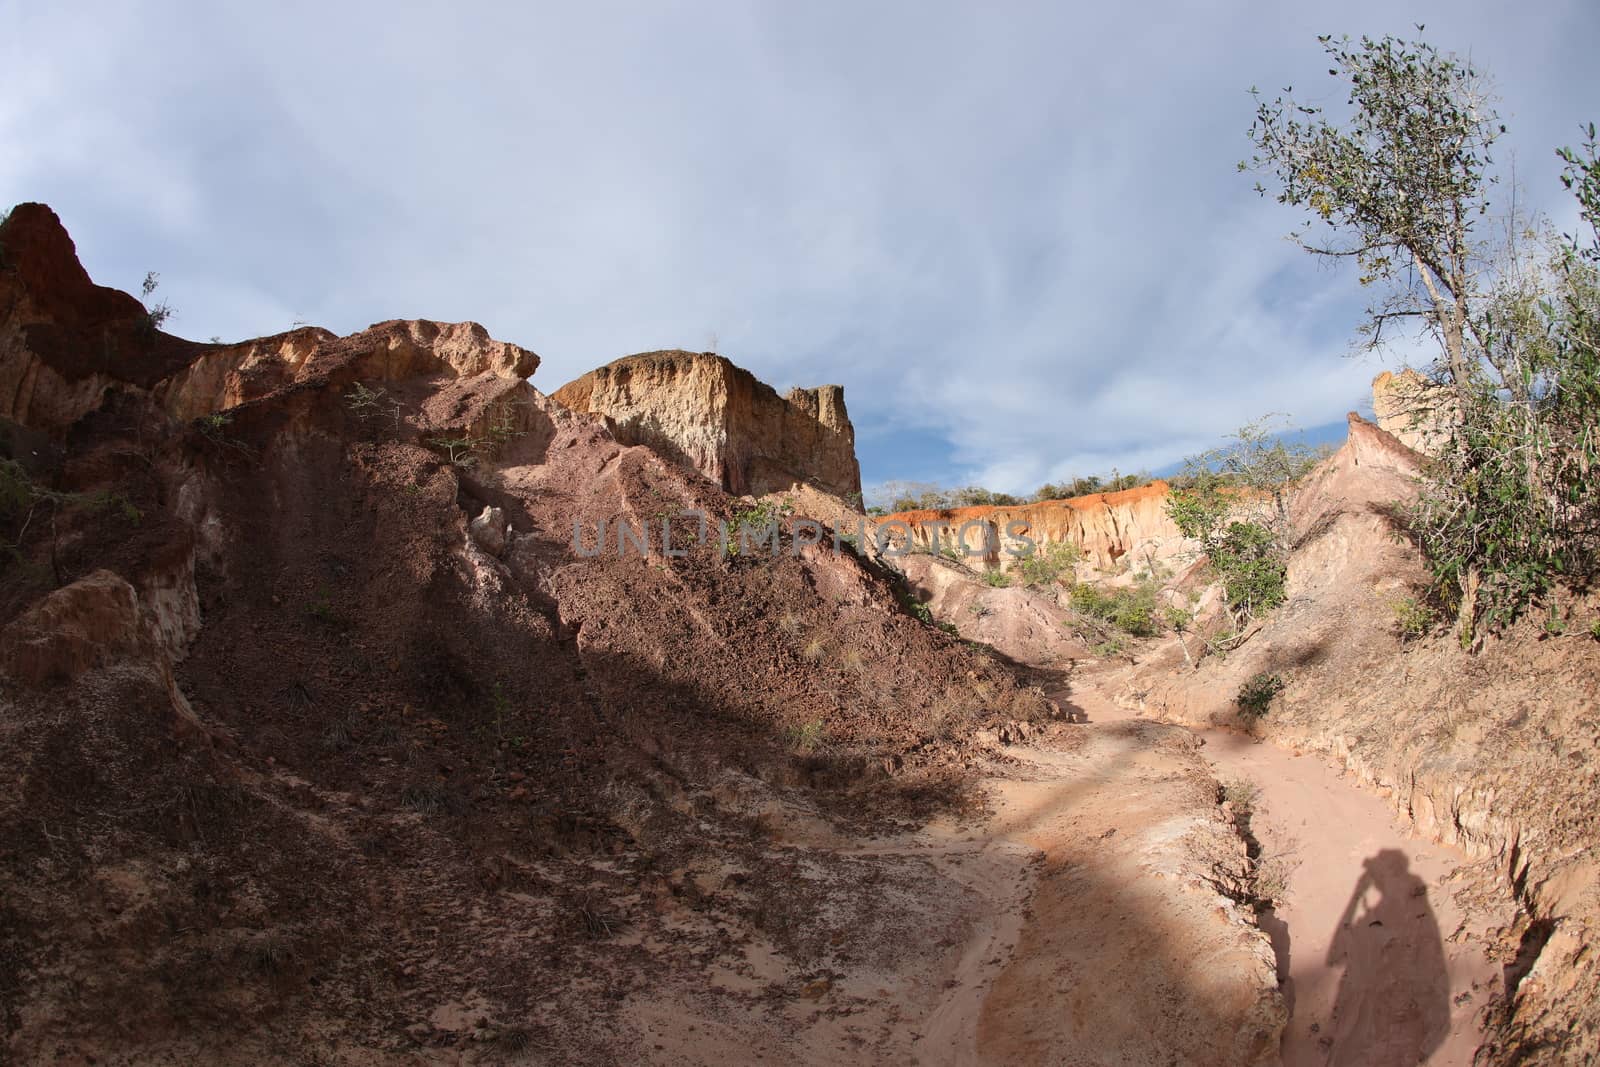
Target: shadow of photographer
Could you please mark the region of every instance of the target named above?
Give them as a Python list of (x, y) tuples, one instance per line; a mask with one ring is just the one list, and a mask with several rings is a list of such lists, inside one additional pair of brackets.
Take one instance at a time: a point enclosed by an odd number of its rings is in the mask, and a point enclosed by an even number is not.
[(1332, 1017), (1328, 1065), (1413, 1065), (1423, 1062), (1448, 1036), (1450, 1016), (1449, 983), (1441, 934), (1422, 879), (1410, 871), (1407, 855), (1396, 849), (1384, 849), (1366, 860), (1326, 955), (1328, 965), (1344, 964)]

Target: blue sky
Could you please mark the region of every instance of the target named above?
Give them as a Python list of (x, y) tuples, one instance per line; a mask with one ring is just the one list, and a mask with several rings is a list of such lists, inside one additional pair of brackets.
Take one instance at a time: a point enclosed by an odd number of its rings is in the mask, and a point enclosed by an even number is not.
[(1269, 410), (1321, 428), (1361, 405), (1382, 361), (1348, 354), (1362, 301), (1352, 276), (1320, 268), (1282, 239), (1297, 217), (1255, 193), (1234, 165), (1247, 154), (1252, 84), (1339, 102), (1315, 35), (1405, 32), (1425, 21), (1430, 41), (1470, 55), (1493, 75), (1511, 134), (1502, 145), (1529, 205), (1570, 219), (1551, 150), (1600, 113), (1600, 76), (1592, 65), (1600, 8), (1593, 0), (1316, 5), (1167, 3), (1085, 13), (1065, 4), (813, 3), (367, 4), (26, 4), (0, 0), (0, 201), (45, 200), (60, 212), (96, 280), (134, 290), (147, 270), (158, 270), (180, 334), (237, 340), (309, 321), (345, 333), (391, 316), (475, 320), (544, 357), (534, 382), (546, 391), (621, 354), (664, 347), (715, 348), (777, 386), (844, 383), (867, 483), (902, 478), (1019, 491), (1078, 474), (1161, 469)]

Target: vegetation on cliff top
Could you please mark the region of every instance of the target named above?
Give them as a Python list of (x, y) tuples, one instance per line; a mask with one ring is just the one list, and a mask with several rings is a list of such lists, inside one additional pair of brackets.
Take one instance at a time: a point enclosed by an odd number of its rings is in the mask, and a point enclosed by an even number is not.
[(1094, 476), (1077, 477), (1058, 483), (1046, 483), (1032, 494), (1021, 496), (974, 486), (949, 488), (930, 483), (893, 481), (880, 486), (875, 495), (880, 503), (869, 511), (882, 514), (918, 510), (945, 510), (971, 506), (1014, 507), (1039, 502), (1121, 491), (1149, 484), (1154, 478), (1146, 473), (1123, 475), (1114, 470), (1108, 477)]

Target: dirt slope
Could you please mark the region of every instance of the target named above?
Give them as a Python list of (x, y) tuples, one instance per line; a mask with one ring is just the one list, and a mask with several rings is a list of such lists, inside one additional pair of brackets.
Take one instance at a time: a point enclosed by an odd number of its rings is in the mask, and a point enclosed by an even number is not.
[[(522, 379), (537, 357), (472, 325), (390, 321), (342, 339), (311, 329), (231, 346), (198, 345), (151, 330), (135, 300), (91, 285), (49, 209), (24, 204), (0, 232), (12, 268), (0, 272), (0, 382), (7, 383), (5, 534), (16, 549), (0, 567), (0, 756), (17, 785), (0, 796), (0, 1059), (76, 1063), (724, 1062), (758, 1052), (803, 1063), (1015, 1059), (985, 1015), (1024, 1002), (986, 994), (1016, 967), (1041, 967), (1061, 898), (1038, 875), (1073, 864), (1074, 893), (1098, 879), (1130, 946), (1182, 935), (1207, 946), (1218, 980), (1133, 954), (1119, 980), (1160, 989), (1174, 1026), (1094, 1040), (1066, 1016), (1034, 1029), (1113, 1063), (1150, 1048), (1186, 1064), (1250, 1060), (1281, 1025), (1265, 940), (1208, 878), (1244, 853), (1201, 763), (1166, 727), (1144, 726), (1108, 747), (1075, 738), (1060, 707), (997, 660), (907, 613), (893, 576), (854, 554), (780, 540), (780, 553), (616, 549), (617, 523), (638, 529), (690, 507), (727, 520), (736, 506), (716, 484), (550, 401)], [(1110, 879), (1143, 868), (1159, 845), (1159, 877), (1136, 899), (1116, 903)], [(1054, 722), (1056, 754), (1007, 748)], [(1117, 836), (1079, 826), (1089, 813), (1126, 812)], [(613, 547), (591, 551), (602, 521)]]
[[(796, 872), (786, 887), (810, 903), (812, 968), (801, 985), (782, 986), (781, 945), (753, 937), (738, 955), (716, 959), (705, 972), (636, 996), (628, 1013), (647, 1037), (642, 1059), (661, 1064), (703, 1064), (726, 1060), (785, 1064), (915, 1062), (926, 1064), (1274, 1064), (1284, 1013), (1268, 941), (1217, 879), (1245, 877), (1246, 849), (1217, 803), (1217, 788), (1187, 731), (1151, 723), (1126, 722), (1105, 727), (1057, 725), (1031, 737), (1026, 747), (998, 747), (981, 778), (994, 803), (984, 818), (935, 821), (913, 833), (862, 841), (844, 839), (794, 812), (773, 811), (774, 853), (767, 868)], [(762, 875), (734, 866), (716, 870), (712, 880), (731, 893), (748, 893)], [(855, 893), (841, 895), (835, 869), (854, 872)]]
[[(1018, 589), (992, 590), (963, 571), (924, 556), (907, 563), (934, 612), (969, 636), (992, 640), (1021, 663), (1072, 672), (1075, 704), (1103, 689), (1136, 713), (1200, 727), (1222, 777), (1250, 782), (1229, 787), (1257, 799), (1230, 803), (1259, 848), (1256, 891), (1279, 896), (1281, 907), (1262, 918), (1283, 950), (1280, 970), (1295, 1011), (1283, 1048), (1287, 1063), (1413, 1062), (1426, 1051), (1435, 1063), (1583, 1063), (1600, 1056), (1592, 946), (1600, 910), (1594, 843), (1600, 835), (1591, 785), (1600, 741), (1600, 646), (1581, 630), (1597, 605), (1573, 603), (1567, 632), (1530, 619), (1469, 655), (1443, 632), (1401, 647), (1391, 604), (1419, 588), (1422, 565), (1395, 525), (1396, 506), (1413, 493), (1420, 456), (1380, 429), (1352, 415), (1348, 443), (1313, 473), (1293, 503), (1298, 540), (1289, 564), (1288, 599), (1236, 651), (1189, 666), (1171, 638), (1134, 645), (1135, 663), (1084, 668), (1059, 632), (1071, 621), (1056, 602)], [(1244, 681), (1261, 672), (1279, 674), (1288, 685), (1252, 736), (1241, 735), (1234, 699)]]
[[(689, 505), (726, 518), (733, 504), (716, 486), (551, 403), (521, 380), (535, 357), (471, 324), (387, 323), (344, 339), (311, 329), (236, 346), (200, 346), (147, 329), (137, 301), (89, 283), (53, 213), (24, 204), (0, 232), (11, 267), (0, 274), (0, 380), (10, 384), (7, 483), (23, 495), (4, 515), (17, 548), (0, 575), (0, 752), (19, 785), (0, 799), (0, 1032), (11, 1059), (83, 1055), (111, 1061), (405, 1058), (448, 1046), (491, 1060), (520, 1049), (583, 1062), (631, 1040), (620, 1002), (730, 944), (729, 923), (781, 940), (809, 920), (773, 886), (767, 906), (712, 899), (695, 875), (734, 860), (756, 869), (767, 844), (761, 804), (793, 801), (848, 826), (890, 826), (965, 802), (976, 727), (1051, 715), (1049, 704), (960, 643), (904, 613), (886, 577), (849, 554), (786, 551), (777, 557), (574, 552), (574, 524), (645, 523)], [(683, 940), (667, 914), (674, 899), (708, 916)], [(354, 407), (358, 386), (383, 394), (377, 411)], [(776, 966), (796, 974), (803, 961), (791, 951)]]
[(1089, 658), (1089, 650), (1067, 627), (1069, 614), (1053, 595), (1036, 593), (1020, 586), (1000, 588), (974, 581), (971, 571), (934, 555), (920, 553), (896, 559), (916, 597), (939, 619), (955, 626), (963, 638), (985, 643), (1014, 662), (1036, 668), (1069, 669), (1075, 662)]
[(1056, 776), (1000, 788), (1000, 817), (1017, 837), (1040, 850), (1038, 880), (1016, 948), (983, 1001), (979, 1026), (979, 1061), (1012, 1064), (1208, 1063), (1225, 1064), (1276, 1063), (1286, 1009), (1277, 987), (1271, 950), (1248, 909), (1236, 903), (1237, 890), (1249, 878), (1246, 852), (1217, 806), (1217, 788), (1192, 735), (1185, 730), (1119, 717), (1093, 692), (1078, 690), (1072, 696), (1087, 722), (1067, 752), (1044, 750), (1032, 758)]
[(1204, 753), (1225, 781), (1258, 849), (1258, 861), (1277, 900), (1260, 922), (1272, 935), (1291, 1018), (1281, 1046), (1286, 1067), (1379, 1063), (1470, 1064), (1485, 1035), (1484, 1009), (1504, 991), (1500, 966), (1494, 961), (1492, 928), (1505, 920), (1508, 901), (1470, 891), (1483, 874), (1460, 849), (1416, 840), (1380, 798), (1316, 754), (1294, 752), (1234, 731), (1203, 731)]

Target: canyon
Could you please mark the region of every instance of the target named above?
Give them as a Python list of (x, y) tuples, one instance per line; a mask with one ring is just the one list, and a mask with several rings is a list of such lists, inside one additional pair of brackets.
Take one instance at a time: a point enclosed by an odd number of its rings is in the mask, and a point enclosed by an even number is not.
[[(0, 1058), (15, 1062), (638, 1063), (1401, 1063), (1574, 1063), (1600, 1058), (1596, 963), (1600, 642), (1523, 623), (1464, 651), (1449, 634), (1397, 639), (1390, 602), (1419, 588), (1421, 562), (1394, 525), (1434, 439), (1380, 378), (1377, 425), (1352, 415), (1347, 440), (1296, 489), (1287, 602), (1221, 655), (1184, 632), (1094, 649), (1076, 629), (1071, 587), (1154, 580), (1203, 625), (1218, 602), (1202, 558), (1167, 515), (1168, 485), (1020, 506), (863, 515), (853, 429), (838, 385), (778, 393), (722, 356), (673, 350), (624, 357), (547, 394), (532, 384), (539, 356), (474, 324), (393, 319), (343, 337), (311, 326), (230, 345), (165, 334), (135, 297), (93, 284), (51, 209), (24, 203), (0, 227), (0, 440), (8, 546), (0, 583), (0, 756), (17, 786), (0, 797)], [(686, 508), (731, 522), (754, 510), (778, 517), (780, 552), (576, 552), (573, 528), (650, 523)], [(1076, 549), (1078, 564), (1047, 584), (991, 584), (1022, 540)], [(809, 544), (795, 529), (807, 517), (848, 533), (861, 522), (895, 546)], [(1240, 715), (1240, 686), (1266, 672), (1283, 678), (1283, 694), (1258, 721)], [(964, 524), (984, 554), (948, 559)]]

